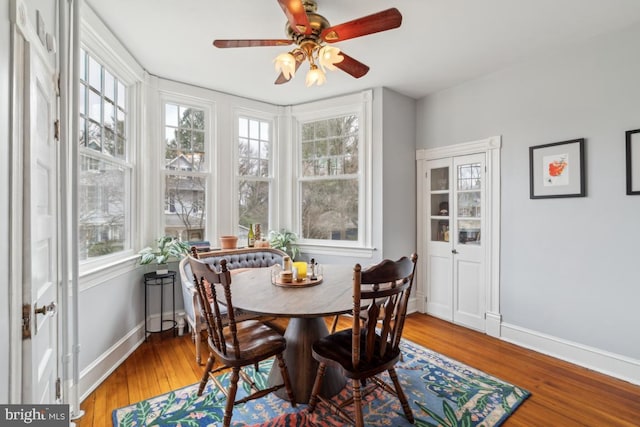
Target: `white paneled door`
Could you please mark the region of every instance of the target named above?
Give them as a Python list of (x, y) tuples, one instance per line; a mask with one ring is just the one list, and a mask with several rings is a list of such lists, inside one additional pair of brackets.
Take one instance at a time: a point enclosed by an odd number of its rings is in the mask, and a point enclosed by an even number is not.
[(452, 260), (453, 306), (453, 322), (484, 331), (485, 299), (485, 276), (484, 269), (486, 249), (483, 243), (484, 229), (483, 213), (485, 212), (485, 153), (455, 157), (453, 161), (452, 220), (451, 246)]
[(487, 260), (487, 251), (482, 238), (486, 233), (484, 214), (486, 210), (485, 200), (486, 154), (481, 153), (426, 161), (424, 205), (426, 216), (422, 221), (427, 232), (426, 246), (426, 292), (426, 312), (450, 321), (479, 330), (484, 331), (485, 301), (486, 294), (485, 277), (485, 264)]
[(58, 148), (54, 133), (54, 123), (56, 119), (56, 99), (54, 73), (41, 58), (35, 49), (27, 48), (25, 58), (28, 79), (25, 83), (25, 92), (24, 201), (23, 278), (23, 300), (30, 313), (30, 337), (23, 340), (23, 370), (22, 393), (23, 402), (45, 404), (57, 402), (58, 359), (57, 352), (58, 334), (58, 317), (57, 313), (58, 295), (58, 246), (57, 232), (58, 228), (57, 205)]

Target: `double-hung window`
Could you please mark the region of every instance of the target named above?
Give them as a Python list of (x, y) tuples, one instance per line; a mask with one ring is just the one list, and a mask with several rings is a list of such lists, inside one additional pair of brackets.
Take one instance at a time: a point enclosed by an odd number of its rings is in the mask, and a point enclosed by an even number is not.
[(250, 224), (260, 224), (260, 229), (263, 237), (267, 237), (266, 233), (269, 229), (270, 191), (272, 183), (272, 159), (273, 155), (272, 130), (272, 121), (249, 117), (239, 116), (237, 120), (238, 128), (237, 140), (238, 160), (237, 171), (238, 193), (238, 205), (239, 229), (238, 235), (242, 238), (246, 238)]
[(313, 245), (352, 248), (367, 248), (370, 244), (370, 221), (366, 214), (370, 209), (371, 200), (366, 191), (371, 147), (369, 127), (370, 123), (368, 103), (371, 95), (365, 95), (364, 99), (353, 97), (347, 97), (327, 102), (334, 102), (331, 106), (320, 104), (316, 106), (326, 108), (315, 111), (294, 112), (298, 129), (297, 170), (297, 229), (300, 241), (304, 245)]
[(205, 157), (207, 144), (206, 125), (206, 111), (202, 108), (182, 104), (175, 102), (163, 102), (164, 116), (163, 174), (164, 176), (164, 233), (178, 238), (184, 241), (202, 240), (206, 237), (207, 208), (206, 208), (208, 164), (209, 159)]
[(90, 53), (82, 48), (80, 57), (79, 132), (79, 164), (78, 203), (79, 259), (83, 261), (107, 255), (120, 253), (131, 249), (131, 236), (132, 206), (131, 199), (133, 172), (133, 165), (130, 156), (128, 89), (124, 82)]

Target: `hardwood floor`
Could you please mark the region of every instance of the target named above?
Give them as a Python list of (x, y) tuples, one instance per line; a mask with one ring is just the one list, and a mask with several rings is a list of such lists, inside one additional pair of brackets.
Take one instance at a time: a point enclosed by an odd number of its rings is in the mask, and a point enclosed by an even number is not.
[[(640, 426), (640, 387), (502, 341), (422, 314), (414, 314), (408, 317), (404, 333), (407, 339), (526, 389), (533, 393), (503, 425), (509, 427), (551, 426), (555, 427), (586, 426), (601, 427)], [(195, 364), (195, 348), (188, 333), (175, 339), (169, 334), (165, 336), (155, 335), (142, 345), (82, 403), (81, 408), (87, 413), (75, 423), (80, 427), (102, 427), (111, 425), (111, 410), (200, 381), (203, 367)], [(203, 345), (203, 363), (207, 358), (206, 345)]]

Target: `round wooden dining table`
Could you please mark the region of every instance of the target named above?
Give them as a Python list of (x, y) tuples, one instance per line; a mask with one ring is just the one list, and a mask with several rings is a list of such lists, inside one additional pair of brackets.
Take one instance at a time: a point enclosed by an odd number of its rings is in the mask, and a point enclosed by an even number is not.
[[(321, 283), (311, 286), (298, 285), (280, 286), (272, 284), (271, 268), (252, 268), (232, 275), (232, 299), (234, 307), (252, 312), (279, 317), (286, 317), (290, 319), (285, 334), (287, 345), (284, 355), (297, 403), (308, 403), (317, 371), (318, 363), (312, 358), (312, 345), (316, 340), (329, 334), (324, 317), (351, 312), (353, 307), (352, 289), (353, 265), (323, 265), (323, 274)], [(335, 395), (345, 386), (346, 380), (338, 370), (327, 368), (321, 392), (326, 398)], [(282, 383), (280, 371), (274, 364), (269, 376), (269, 385)], [(280, 397), (286, 400), (286, 394), (283, 388), (275, 393)]]

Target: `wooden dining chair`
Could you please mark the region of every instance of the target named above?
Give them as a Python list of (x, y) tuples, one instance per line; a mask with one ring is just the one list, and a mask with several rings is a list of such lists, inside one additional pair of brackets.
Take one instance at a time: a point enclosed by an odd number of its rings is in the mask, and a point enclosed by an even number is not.
[[(205, 263), (200, 261), (193, 264), (196, 286), (203, 315), (206, 321), (210, 353), (197, 394), (201, 396), (209, 379), (227, 396), (223, 424), (226, 427), (230, 425), (234, 405), (259, 398), (284, 387), (291, 404), (295, 407), (295, 400), (283, 354), (286, 347), (286, 339), (276, 331), (257, 320), (235, 321), (231, 289), (231, 275), (226, 265), (226, 260), (221, 260), (221, 272), (214, 271)], [(243, 368), (250, 365), (256, 365), (261, 361), (275, 356), (284, 382), (269, 388), (260, 389), (250, 377), (244, 372)], [(250, 395), (236, 401), (236, 394), (240, 377), (250, 388)], [(231, 368), (230, 386), (227, 390), (216, 376), (218, 372)], [(221, 301), (225, 301), (227, 319), (223, 319)], [(213, 369), (216, 359), (220, 365)]]
[[(309, 411), (313, 412), (320, 401), (329, 406), (339, 415), (358, 427), (364, 426), (362, 411), (362, 398), (379, 387), (397, 396), (401, 403), (405, 415), (409, 422), (414, 423), (413, 414), (399, 381), (394, 367), (401, 355), (400, 344), (411, 290), (416, 267), (417, 255), (413, 253), (410, 258), (403, 257), (397, 261), (385, 260), (363, 271), (360, 265), (355, 264), (353, 280), (353, 297), (352, 328), (333, 333), (315, 342), (312, 347), (313, 358), (319, 362), (316, 378), (309, 402)], [(327, 366), (337, 368), (352, 381), (353, 396), (345, 401), (337, 403), (320, 395), (324, 373)], [(393, 388), (377, 375), (386, 371), (393, 382)], [(351, 403), (355, 406), (352, 415), (344, 408)], [(361, 311), (366, 312), (366, 320), (362, 321)]]

